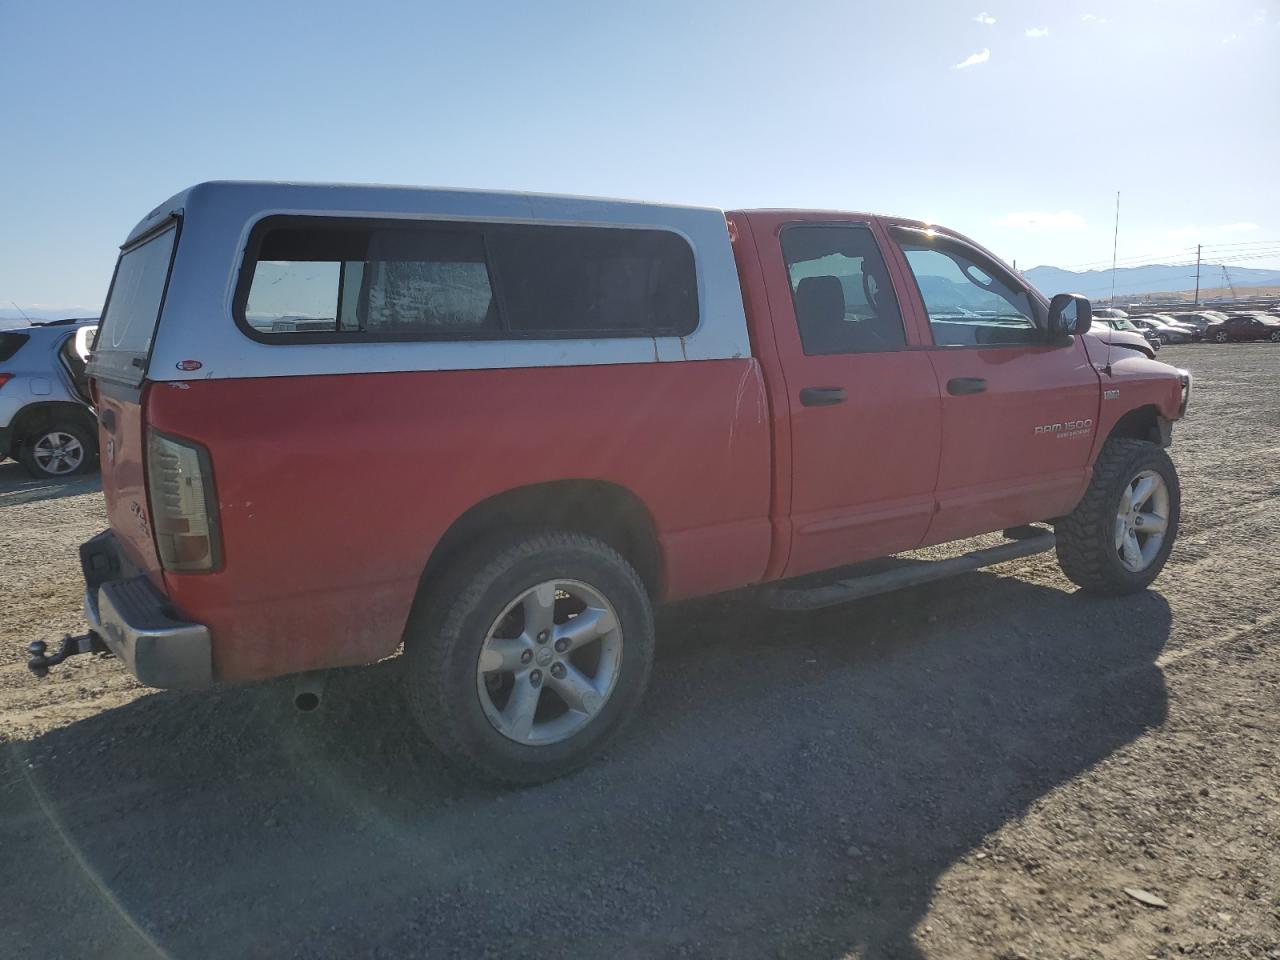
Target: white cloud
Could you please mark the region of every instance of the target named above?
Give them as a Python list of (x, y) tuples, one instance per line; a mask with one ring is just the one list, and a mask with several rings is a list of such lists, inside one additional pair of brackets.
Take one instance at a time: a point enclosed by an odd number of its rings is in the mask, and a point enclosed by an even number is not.
[(1025, 35), (1030, 38), (1041, 38), (1049, 35), (1049, 28), (1045, 27), (1039, 27), (1037, 28), (1027, 28), (1025, 31)]
[(1083, 229), (1086, 225), (1084, 218), (1073, 211), (1063, 210), (1056, 212), (1032, 211), (1011, 212), (994, 221), (994, 225), (1031, 230), (1072, 230)]
[(1103, 24), (1108, 22), (1107, 18), (1091, 13), (1085, 13), (1082, 17), (1082, 21)]
[(978, 23), (986, 25), (991, 25), (996, 22), (995, 18), (986, 12), (981, 12), (973, 19)]
[(1183, 226), (1166, 231), (1166, 236), (1175, 239), (1194, 239), (1199, 236), (1204, 232), (1199, 226)]
[(978, 53), (972, 54), (963, 61), (955, 65), (955, 69), (962, 69), (987, 62), (990, 57), (990, 53), (989, 49), (985, 48)]
[(1220, 232), (1227, 233), (1247, 232), (1261, 229), (1259, 224), (1251, 222), (1237, 222), (1223, 225), (1218, 228)]
[(1256, 8), (1253, 17), (1253, 22), (1260, 24), (1264, 24), (1267, 19), (1267, 11), (1263, 8)]
[(1221, 39), (1221, 43), (1225, 45), (1233, 44), (1239, 41), (1240, 37), (1237, 33), (1233, 33)]

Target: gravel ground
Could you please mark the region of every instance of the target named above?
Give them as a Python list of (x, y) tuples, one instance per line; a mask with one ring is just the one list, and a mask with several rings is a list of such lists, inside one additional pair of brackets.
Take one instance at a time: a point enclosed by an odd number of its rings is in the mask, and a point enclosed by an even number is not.
[(413, 736), (395, 686), (396, 662), (331, 674), (324, 708), (312, 715), (292, 712), (287, 681), (180, 694), (141, 689), (112, 660), (77, 657), (38, 684), (25, 671), (23, 645), (79, 627), (76, 545), (103, 525), (101, 497), (92, 479), (54, 487), (25, 481), (14, 463), (0, 464), (0, 914), (7, 957), (334, 957), (377, 956), (1066, 958), (1135, 957), (1280, 958), (1280, 712), (1280, 599), (1276, 539), (1280, 532), (1280, 349), (1268, 344), (1167, 348), (1160, 356), (1197, 374), (1191, 415), (1175, 432), (1174, 456), (1184, 479), (1184, 527), (1168, 568), (1150, 592), (1120, 600), (1076, 594), (1048, 555), (815, 614), (765, 613), (735, 597), (669, 608), (660, 618), (658, 663), (644, 711), (606, 760), (561, 782), (509, 794), (457, 783)]

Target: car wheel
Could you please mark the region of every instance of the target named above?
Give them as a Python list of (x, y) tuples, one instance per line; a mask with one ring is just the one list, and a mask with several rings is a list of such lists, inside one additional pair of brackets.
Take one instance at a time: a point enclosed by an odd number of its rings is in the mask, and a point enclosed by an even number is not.
[(1056, 528), (1056, 549), (1060, 567), (1070, 580), (1088, 591), (1115, 595), (1144, 590), (1162, 570), (1176, 537), (1180, 515), (1180, 485), (1174, 466), (1164, 449), (1148, 441), (1114, 437), (1106, 442), (1094, 468), (1092, 481), (1081, 502)]
[(1226, 331), (1219, 331), (1214, 338), (1218, 343), (1226, 343), (1230, 337)]
[(1275, 331), (1270, 334), (1269, 340), (1273, 342), (1280, 342), (1280, 331)]
[(510, 785), (527, 785), (560, 777), (584, 765), (600, 753), (634, 713), (647, 685), (654, 649), (653, 616), (648, 596), (634, 568), (602, 540), (564, 530), (500, 537), (476, 546), (420, 597), (405, 633), (404, 678), (409, 705), (423, 732), (454, 766), (479, 779)]
[(17, 458), (32, 476), (41, 479), (69, 477), (87, 472), (95, 466), (97, 454), (96, 444), (90, 432), (80, 425), (63, 423), (45, 428), (28, 437), (19, 447)]
[(1158, 336), (1161, 343), (1166, 345), (1170, 343), (1172, 338), (1167, 334), (1162, 334)]

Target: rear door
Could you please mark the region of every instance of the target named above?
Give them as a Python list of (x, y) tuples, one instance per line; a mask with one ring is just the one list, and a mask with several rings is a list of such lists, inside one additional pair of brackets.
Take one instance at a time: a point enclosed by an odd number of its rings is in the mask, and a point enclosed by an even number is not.
[(1042, 300), (1009, 270), (977, 246), (935, 231), (896, 226), (890, 229), (900, 259), (915, 281), (908, 303), (927, 325), (932, 343), (925, 353), (936, 372), (942, 403), (942, 444), (937, 490), (937, 512), (925, 540), (930, 545), (1069, 513), (1084, 491), (1100, 400), (1100, 380), (1078, 335), (1063, 345), (1049, 343), (1046, 334), (1047, 312)]
[(792, 576), (912, 548), (922, 540), (932, 514), (940, 435), (940, 408), (936, 382), (926, 353), (913, 350), (889, 270), (880, 247), (881, 234), (873, 222), (814, 221), (770, 223), (753, 214), (777, 348), (784, 375), (791, 436), (791, 548), (784, 575)]
[(103, 489), (110, 525), (133, 563), (160, 583), (160, 566), (152, 534), (145, 479), (146, 431), (144, 404), (147, 385), (145, 374), (167, 287), (178, 231), (178, 221), (171, 221), (122, 250), (87, 369), (99, 417), (99, 452)]

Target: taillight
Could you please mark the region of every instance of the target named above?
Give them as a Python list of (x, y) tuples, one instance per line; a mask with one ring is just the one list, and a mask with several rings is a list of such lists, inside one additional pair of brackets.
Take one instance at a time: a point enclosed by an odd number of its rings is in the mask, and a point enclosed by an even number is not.
[(196, 572), (212, 570), (220, 563), (220, 547), (216, 501), (208, 451), (198, 444), (150, 431), (148, 435), (147, 475), (153, 527), (158, 553), (165, 569), (178, 572)]
[(6, 373), (0, 373), (0, 389), (10, 380), (14, 378), (14, 374)]

